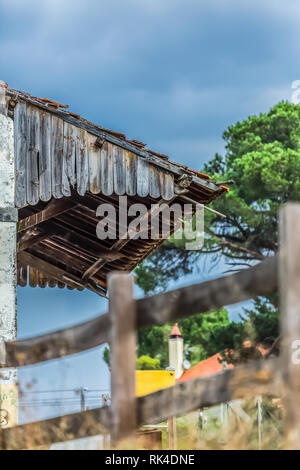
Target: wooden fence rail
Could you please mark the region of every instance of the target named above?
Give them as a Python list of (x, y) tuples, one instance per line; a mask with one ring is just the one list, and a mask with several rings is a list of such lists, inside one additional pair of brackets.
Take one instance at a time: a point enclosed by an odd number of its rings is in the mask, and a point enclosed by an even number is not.
[[(285, 407), (285, 427), (286, 447), (300, 450), (300, 359), (294, 356), (295, 348), (300, 348), (300, 247), (299, 239), (300, 227), (300, 204), (287, 204), (280, 216), (280, 251), (279, 264), (276, 257), (264, 261), (256, 266), (232, 275), (139, 300), (133, 298), (132, 280), (130, 276), (118, 273), (111, 274), (109, 280), (109, 313), (83, 324), (36, 338), (12, 343), (2, 343), (0, 349), (0, 362), (3, 367), (31, 364), (79, 352), (107, 341), (111, 344), (111, 389), (112, 394), (111, 407), (105, 407), (2, 430), (0, 434), (0, 446), (5, 449), (31, 448), (36, 446), (108, 432), (112, 435), (113, 442), (116, 446), (123, 437), (133, 435), (143, 424), (160, 422), (172, 416), (239, 398), (265, 394), (283, 396)], [(248, 363), (209, 377), (188, 381), (143, 397), (135, 398), (135, 369), (136, 327), (158, 325), (191, 315), (205, 312), (271, 292), (279, 286), (281, 299), (281, 354), (279, 358)]]
[[(277, 262), (277, 256), (267, 259), (253, 267), (242, 270), (237, 273), (163, 293), (136, 301), (137, 317), (137, 327), (160, 325), (198, 313), (205, 313), (218, 308), (250, 299), (259, 295), (265, 295), (278, 287)], [(3, 343), (0, 347), (0, 368), (25, 366), (60, 358), (99, 346), (109, 340), (110, 321), (107, 313), (78, 325), (36, 337), (18, 341)]]
[[(278, 359), (269, 359), (269, 360), (254, 361), (246, 365), (238, 366), (233, 369), (228, 369), (221, 373), (180, 383), (176, 385), (136, 399), (137, 418), (136, 429), (147, 423), (157, 424), (171, 416), (183, 414), (204, 407), (212, 406), (235, 399), (263, 394), (268, 395), (276, 395), (281, 393), (283, 385)], [(26, 424), (2, 430), (1, 449), (23, 449), (46, 445), (53, 443), (82, 438), (110, 432), (112, 425), (112, 416), (111, 407), (104, 407)]]

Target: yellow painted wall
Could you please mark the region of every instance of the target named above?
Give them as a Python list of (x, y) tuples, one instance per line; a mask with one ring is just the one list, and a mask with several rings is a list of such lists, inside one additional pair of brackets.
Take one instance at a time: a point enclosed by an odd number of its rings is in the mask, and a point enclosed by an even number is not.
[(161, 371), (155, 370), (137, 370), (136, 373), (136, 395), (140, 396), (149, 394), (159, 390), (165, 388), (175, 385), (175, 375), (174, 371), (170, 371), (162, 370)]

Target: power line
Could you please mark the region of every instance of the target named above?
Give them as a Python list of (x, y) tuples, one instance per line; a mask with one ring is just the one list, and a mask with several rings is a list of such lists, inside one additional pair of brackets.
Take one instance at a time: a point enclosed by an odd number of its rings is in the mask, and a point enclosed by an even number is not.
[[(32, 409), (33, 408), (67, 408), (70, 414), (69, 408), (71, 407), (73, 412), (78, 412), (78, 410), (85, 411), (85, 410), (95, 408), (103, 405), (103, 395), (111, 393), (109, 389), (89, 389), (81, 387), (81, 388), (68, 389), (36, 390), (27, 390), (20, 394), (19, 404), (24, 413), (26, 412), (26, 408)], [(65, 393), (73, 395), (64, 396)], [(57, 392), (62, 395), (57, 396)]]
[[(38, 390), (24, 391), (20, 391), (21, 395), (26, 394), (33, 394), (54, 393), (73, 392), (75, 393), (77, 389), (64, 389), (58, 390), (60, 389), (57, 389), (53, 390)], [(111, 390), (109, 389), (85, 389), (86, 394), (87, 393), (92, 392), (108, 392)]]

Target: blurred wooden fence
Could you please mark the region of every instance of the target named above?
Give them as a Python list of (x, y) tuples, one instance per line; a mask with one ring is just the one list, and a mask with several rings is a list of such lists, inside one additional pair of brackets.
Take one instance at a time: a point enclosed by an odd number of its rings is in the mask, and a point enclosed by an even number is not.
[[(0, 432), (0, 449), (25, 449), (109, 432), (115, 445), (123, 438), (134, 435), (135, 431), (144, 424), (161, 422), (169, 417), (240, 398), (265, 394), (283, 397), (285, 409), (285, 428), (287, 447), (300, 449), (300, 374), (296, 348), (300, 348), (300, 204), (287, 204), (280, 216), (280, 257), (268, 258), (255, 266), (230, 275), (138, 300), (133, 299), (133, 277), (125, 273), (112, 273), (109, 279), (109, 313), (73, 327), (25, 340), (0, 344), (0, 367), (16, 367), (33, 364), (77, 353), (109, 342), (111, 349), (111, 406), (99, 408), (5, 429)], [(279, 287), (281, 299), (281, 357), (247, 363), (211, 376), (184, 382), (148, 395), (136, 398), (135, 380), (136, 358), (136, 329), (144, 326), (159, 325), (198, 313), (202, 313), (269, 293)]]

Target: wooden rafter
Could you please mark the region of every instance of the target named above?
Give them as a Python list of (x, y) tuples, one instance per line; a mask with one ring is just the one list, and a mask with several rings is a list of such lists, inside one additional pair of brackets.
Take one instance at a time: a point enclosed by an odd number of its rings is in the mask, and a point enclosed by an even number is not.
[[(70, 243), (76, 248), (80, 250), (84, 250), (86, 248), (94, 254), (92, 255), (100, 256), (104, 259), (108, 261), (114, 261), (123, 257), (124, 255), (115, 250), (110, 249), (102, 246), (88, 237), (79, 233), (74, 230), (70, 229), (64, 227), (62, 223), (58, 221), (51, 220), (51, 222), (46, 222), (42, 224), (39, 228), (45, 233), (45, 238), (53, 236), (59, 237), (66, 241)], [(41, 235), (41, 240), (43, 238)]]
[[(83, 280), (86, 280), (94, 276), (106, 263), (106, 261), (103, 257), (99, 257), (99, 259), (88, 268), (85, 272), (82, 277)], [(115, 242), (111, 248), (111, 250), (118, 251), (122, 249), (131, 239), (131, 234), (129, 230), (127, 230), (127, 231), (123, 238), (120, 239)], [(149, 216), (152, 212), (152, 208), (141, 218), (140, 223), (141, 226), (144, 222), (149, 220)], [(166, 201), (163, 200), (159, 201), (158, 205), (162, 205), (161, 204)], [(178, 196), (175, 196), (172, 200), (176, 197)]]
[[(154, 217), (159, 211), (162, 204), (166, 204), (170, 205), (176, 198), (182, 194), (186, 194), (188, 191), (187, 187), (181, 188), (179, 187), (176, 194), (168, 201), (163, 199), (159, 200), (154, 209), (151, 207), (147, 213), (141, 218), (140, 222), (140, 226), (146, 221), (148, 221), (150, 216)], [(85, 272), (82, 277), (83, 281), (93, 277), (107, 262), (102, 256), (97, 261), (90, 266)], [(124, 237), (116, 241), (111, 248), (110, 250), (119, 251), (132, 239), (132, 235), (128, 229)]]
[(73, 288), (87, 288), (105, 297), (105, 290), (101, 288), (92, 282), (83, 282), (80, 278), (75, 275), (68, 272), (63, 269), (56, 266), (44, 260), (37, 256), (24, 251), (19, 254), (19, 258), (22, 264), (29, 265), (34, 268), (39, 270), (49, 276)]
[(45, 209), (42, 210), (23, 219), (18, 222), (17, 229), (18, 232), (21, 232), (37, 225), (43, 222), (59, 215), (73, 208), (78, 203), (73, 201), (73, 200), (69, 198), (68, 199), (62, 198), (64, 199), (54, 199), (49, 202)]
[(17, 243), (17, 252), (20, 252), (25, 250), (44, 240), (45, 239), (50, 236), (50, 234), (46, 232), (40, 232), (36, 230), (33, 230), (29, 229), (29, 230), (25, 232), (25, 234), (21, 237)]

